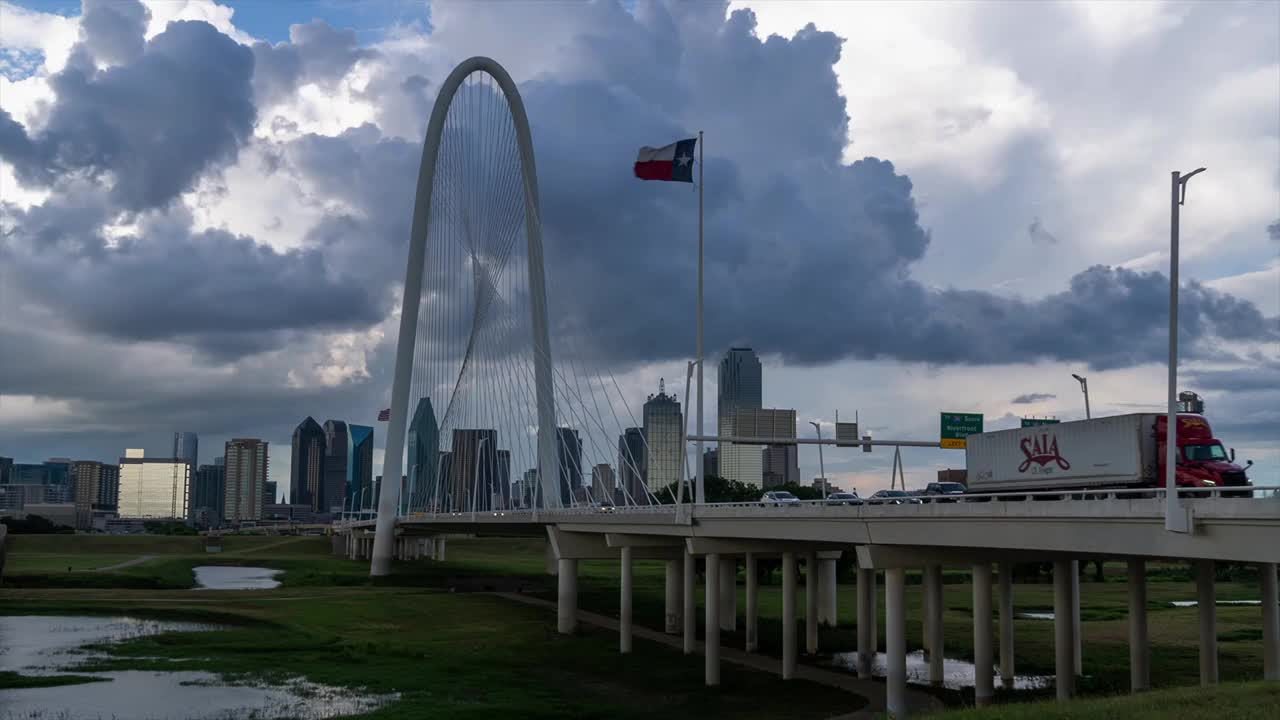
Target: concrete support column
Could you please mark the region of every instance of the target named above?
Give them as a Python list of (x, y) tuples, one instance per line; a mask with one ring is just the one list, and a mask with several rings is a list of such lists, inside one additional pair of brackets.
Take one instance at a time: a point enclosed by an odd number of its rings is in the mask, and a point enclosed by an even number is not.
[(873, 596), (875, 592), (874, 570), (859, 568), (857, 572), (857, 666), (859, 679), (870, 679), (872, 672), (872, 665), (876, 649), (873, 644), (874, 610)]
[(1081, 602), (1080, 583), (1080, 565), (1078, 560), (1071, 560), (1072, 589), (1072, 619), (1074, 643), (1074, 674), (1079, 677), (1083, 675), (1082, 636), (1080, 606)]
[(713, 553), (705, 555), (705, 635), (704, 647), (705, 669), (705, 685), (710, 686), (718, 686), (720, 681), (719, 652), (720, 648), (721, 608), (720, 591), (721, 587), (720, 574), (720, 555)]
[(1054, 562), (1054, 612), (1056, 695), (1059, 701), (1069, 700), (1074, 693), (1075, 674), (1073, 626), (1072, 617), (1073, 600), (1072, 595), (1072, 563), (1068, 560), (1059, 560)]
[(1004, 562), (999, 565), (999, 590), (1000, 594), (999, 615), (999, 632), (1000, 648), (999, 661), (1002, 684), (1006, 689), (1012, 689), (1014, 685), (1015, 672), (1014, 647), (1013, 562)]
[(818, 579), (817, 556), (816, 552), (811, 551), (806, 555), (805, 568), (806, 594), (806, 653), (812, 655), (818, 653)]
[(890, 568), (885, 571), (887, 680), (886, 685), (886, 708), (890, 717), (901, 718), (906, 717), (906, 653), (904, 591), (905, 575), (904, 568)]
[(993, 684), (994, 673), (992, 639), (992, 569), (990, 563), (974, 564), (972, 569), (973, 591), (973, 619), (975, 670), (975, 704), (979, 707), (990, 705), (994, 693)]
[(819, 618), (820, 622), (830, 627), (836, 627), (838, 623), (838, 575), (837, 560), (833, 558), (824, 558), (819, 561), (821, 590), (820, 600), (821, 604)]
[(932, 565), (925, 568), (926, 586), (925, 590), (927, 598), (926, 607), (929, 638), (927, 643), (929, 656), (929, 675), (930, 683), (935, 686), (942, 686), (944, 673), (943, 595), (942, 570), (941, 565)]
[(447, 537), (442, 535), (437, 537), (436, 558), (439, 561), (446, 561)]
[(1129, 654), (1131, 689), (1134, 693), (1149, 689), (1149, 647), (1146, 590), (1145, 559), (1134, 559), (1127, 562), (1128, 591)]
[(619, 649), (622, 654), (630, 653), (632, 649), (632, 623), (633, 611), (632, 602), (633, 598), (632, 589), (633, 582), (632, 563), (633, 552), (630, 546), (621, 547), (620, 588)]
[(1197, 603), (1199, 622), (1200, 644), (1200, 682), (1203, 687), (1218, 684), (1218, 659), (1216, 629), (1216, 603), (1214, 583), (1214, 562), (1210, 560), (1201, 560), (1196, 562), (1197, 576)]
[(577, 570), (578, 560), (563, 558), (558, 560), (558, 590), (557, 619), (558, 631), (562, 634), (572, 634), (576, 631), (577, 623)]
[(544, 565), (546, 574), (552, 576), (558, 575), (558, 564), (553, 546), (548, 542), (545, 547), (544, 558)]
[(719, 573), (720, 581), (720, 630), (731, 632), (736, 631), (736, 559), (731, 556), (721, 556)]
[(665, 565), (665, 616), (664, 629), (665, 633), (674, 635), (680, 633), (682, 622), (681, 604), (682, 600), (682, 573), (678, 560), (666, 560)]
[(745, 648), (747, 652), (755, 652), (758, 648), (758, 566), (754, 553), (747, 553), (745, 557), (746, 590), (745, 607)]
[(1280, 680), (1280, 599), (1277, 592), (1277, 563), (1260, 563), (1259, 568), (1262, 596), (1261, 601), (1264, 653), (1264, 679), (1273, 681)]
[(686, 549), (683, 555), (683, 581), (682, 585), (683, 605), (683, 653), (689, 655), (694, 653), (696, 644), (696, 558)]
[(880, 623), (877, 605), (879, 596), (878, 588), (879, 572), (873, 569), (871, 586), (872, 590), (870, 598), (871, 602), (871, 611), (870, 616), (871, 622), (871, 643), (873, 658), (879, 647), (879, 627)]
[(784, 552), (782, 556), (783, 654), (782, 675), (785, 680), (793, 677), (795, 673), (797, 653), (797, 647), (796, 626), (797, 622), (796, 603), (796, 558), (794, 552)]

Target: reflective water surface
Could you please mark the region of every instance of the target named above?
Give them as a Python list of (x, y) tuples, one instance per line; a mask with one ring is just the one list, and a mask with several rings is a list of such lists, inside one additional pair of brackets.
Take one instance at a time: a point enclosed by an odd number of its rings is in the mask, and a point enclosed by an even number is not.
[[(975, 686), (975, 665), (970, 661), (948, 658), (943, 659), (943, 683), (946, 688), (958, 689)], [(906, 666), (907, 682), (924, 685), (929, 684), (929, 666), (922, 650), (917, 650), (906, 654)], [(1052, 684), (1053, 676), (1023, 675), (1014, 675), (1014, 689), (1032, 689), (1046, 687)], [(831, 660), (836, 667), (856, 672), (857, 652), (834, 653)], [(877, 653), (873, 662), (872, 673), (879, 678), (887, 675), (887, 657), (885, 653)], [(994, 686), (999, 687), (1002, 681), (997, 670), (993, 668)]]
[(281, 583), (274, 578), (283, 571), (267, 568), (232, 566), (201, 566), (193, 568), (197, 589), (234, 590), (269, 589), (279, 587)]
[[(229, 720), (233, 718), (298, 718), (313, 720), (368, 712), (396, 697), (360, 695), (349, 690), (294, 679), (271, 687), (224, 682), (218, 675), (204, 672), (119, 671), (98, 673), (79, 673), (106, 679), (100, 682), (45, 688), (0, 690), (0, 720), (98, 720), (102, 718), (144, 718), (148, 720)], [(84, 645), (119, 641), (169, 631), (188, 632), (218, 630), (215, 626), (193, 623), (153, 621), (119, 617), (0, 616), (0, 670), (35, 675), (75, 672), (73, 665), (96, 656), (81, 649)]]

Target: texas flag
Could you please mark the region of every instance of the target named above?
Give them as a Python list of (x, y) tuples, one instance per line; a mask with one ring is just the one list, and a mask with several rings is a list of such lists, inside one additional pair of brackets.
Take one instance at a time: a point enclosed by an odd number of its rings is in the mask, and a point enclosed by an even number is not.
[(693, 183), (693, 167), (696, 138), (690, 138), (659, 148), (645, 146), (640, 149), (634, 168), (635, 176), (643, 180), (651, 180), (685, 182)]

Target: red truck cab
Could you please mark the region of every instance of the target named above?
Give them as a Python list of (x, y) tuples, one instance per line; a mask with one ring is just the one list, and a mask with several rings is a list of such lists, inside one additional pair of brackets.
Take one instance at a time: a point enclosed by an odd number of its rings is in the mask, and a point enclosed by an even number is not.
[[(1212, 428), (1204, 416), (1194, 413), (1179, 413), (1175, 441), (1177, 445), (1175, 482), (1178, 487), (1250, 487), (1245, 467), (1241, 467), (1234, 462), (1234, 451), (1229, 452), (1218, 439), (1214, 437)], [(1158, 484), (1163, 485), (1166, 469), (1167, 416), (1161, 415), (1156, 420), (1154, 430), (1156, 436), (1158, 467)], [(1236, 494), (1247, 496), (1251, 492), (1246, 490), (1239, 493), (1223, 493), (1228, 496)]]

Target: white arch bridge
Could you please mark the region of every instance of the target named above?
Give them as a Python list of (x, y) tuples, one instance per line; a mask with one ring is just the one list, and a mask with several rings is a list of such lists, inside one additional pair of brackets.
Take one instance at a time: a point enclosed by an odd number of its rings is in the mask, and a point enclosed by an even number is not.
[[(1055, 562), (1055, 653), (1058, 697), (1070, 698), (1080, 669), (1079, 600), (1071, 564), (1081, 559), (1119, 558), (1128, 562), (1131, 687), (1149, 687), (1145, 562), (1182, 559), (1197, 566), (1202, 683), (1217, 682), (1213, 565), (1223, 561), (1257, 563), (1263, 577), (1261, 612), (1266, 678), (1280, 679), (1280, 608), (1276, 584), (1280, 550), (1280, 498), (1186, 497), (1192, 532), (1165, 531), (1163, 490), (1093, 492), (1087, 499), (1048, 493), (995, 499), (903, 505), (840, 505), (817, 502), (794, 507), (686, 503), (654, 476), (668, 471), (674, 484), (688, 477), (683, 428), (670, 447), (640, 433), (645, 456), (671, 461), (641, 468), (629, 440), (641, 424), (594, 342), (573, 313), (553, 313), (544, 281), (538, 187), (529, 126), (520, 96), (510, 76), (491, 59), (476, 57), (461, 63), (445, 80), (430, 118), (416, 190), (383, 477), (406, 480), (385, 483), (375, 520), (337, 522), (341, 550), (352, 558), (369, 558), (374, 576), (391, 572), (393, 558), (443, 557), (448, 534), (545, 536), (558, 582), (558, 629), (571, 634), (577, 625), (577, 561), (615, 559), (621, 570), (620, 650), (631, 650), (631, 568), (635, 558), (666, 560), (666, 632), (682, 635), (685, 653), (696, 652), (696, 567), (705, 562), (705, 682), (720, 683), (720, 632), (745, 622), (748, 652), (756, 649), (756, 563), (763, 557), (781, 557), (783, 573), (783, 677), (796, 674), (798, 565), (805, 567), (805, 646), (816, 653), (819, 621), (836, 622), (835, 561), (843, 552), (857, 556), (857, 617), (873, 616), (883, 570), (888, 668), (884, 697), (872, 699), (901, 718), (910, 709), (906, 687), (904, 582), (906, 568), (922, 568), (925, 586), (924, 626), (931, 680), (942, 681), (942, 566), (961, 566), (973, 572), (975, 664), (1013, 680), (1012, 562)], [(875, 623), (858, 624), (859, 675), (869, 676), (877, 642)], [(993, 675), (977, 672), (975, 694), (980, 705), (993, 698)], [(745, 566), (746, 608), (738, 613), (735, 588), (739, 562)], [(586, 494), (585, 469), (592, 468), (592, 489), (608, 484), (610, 504)], [(993, 645), (992, 614), (999, 614), (999, 648)], [(998, 613), (993, 613), (993, 582), (1000, 586)]]

